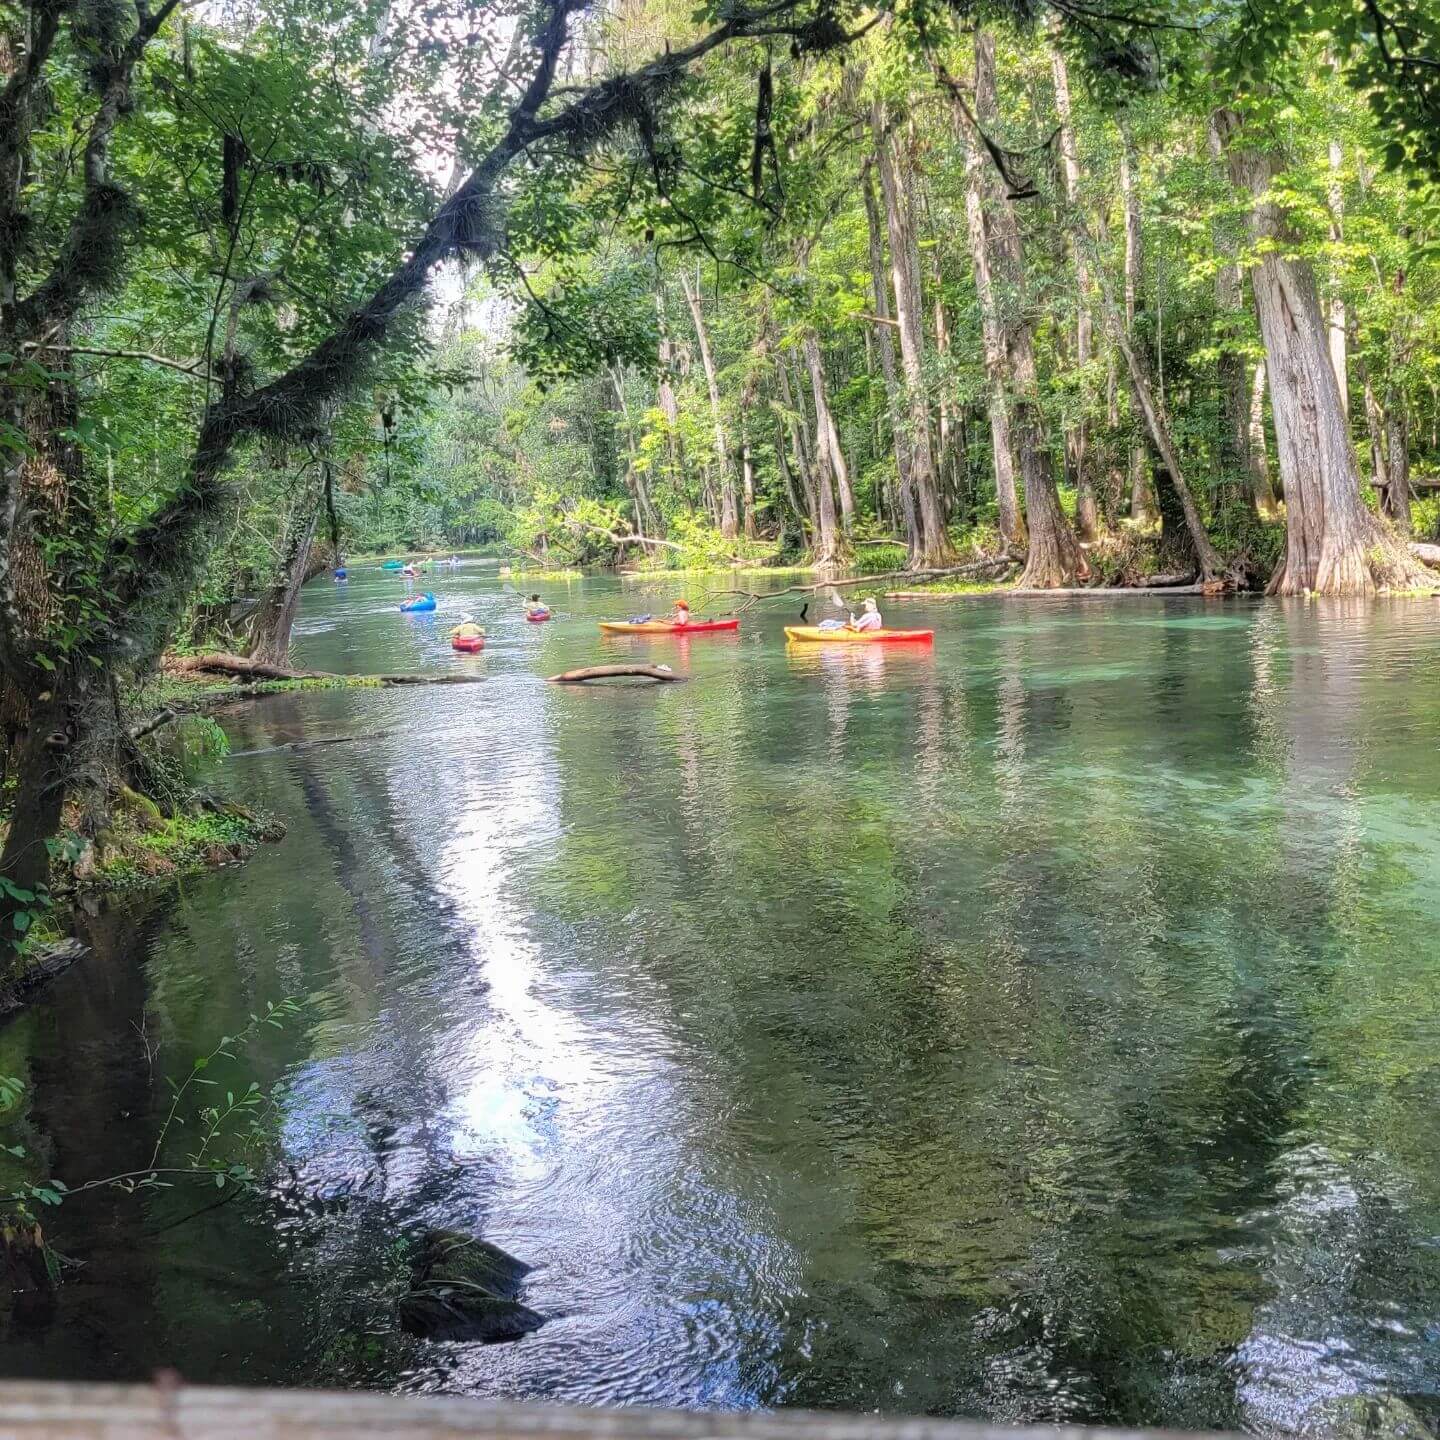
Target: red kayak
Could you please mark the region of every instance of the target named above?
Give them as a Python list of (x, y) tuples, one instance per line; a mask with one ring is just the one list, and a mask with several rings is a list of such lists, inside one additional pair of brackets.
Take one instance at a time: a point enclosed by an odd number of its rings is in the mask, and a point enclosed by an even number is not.
[(723, 619), (711, 621), (694, 621), (684, 624), (657, 621), (635, 622), (599, 622), (602, 632), (613, 634), (669, 634), (678, 635), (739, 630), (739, 619)]
[(548, 621), (552, 618), (551, 613), (548, 611), (527, 611), (526, 616), (527, 621), (534, 623), (542, 623)]
[(484, 646), (484, 636), (467, 637), (463, 636), (456, 636), (451, 639), (452, 650), (463, 653), (476, 653), (482, 650)]

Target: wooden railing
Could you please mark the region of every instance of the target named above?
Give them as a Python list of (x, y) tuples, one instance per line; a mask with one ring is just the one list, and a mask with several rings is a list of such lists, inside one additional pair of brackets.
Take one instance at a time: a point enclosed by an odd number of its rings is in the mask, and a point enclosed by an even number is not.
[(1042, 1427), (1021, 1429), (982, 1423), (889, 1416), (791, 1411), (735, 1413), (522, 1405), (448, 1397), (401, 1397), (372, 1394), (192, 1387), (187, 1385), (128, 1386), (21, 1382), (0, 1384), (0, 1440), (343, 1440), (523, 1440), (1028, 1440), (1159, 1440), (1175, 1432)]

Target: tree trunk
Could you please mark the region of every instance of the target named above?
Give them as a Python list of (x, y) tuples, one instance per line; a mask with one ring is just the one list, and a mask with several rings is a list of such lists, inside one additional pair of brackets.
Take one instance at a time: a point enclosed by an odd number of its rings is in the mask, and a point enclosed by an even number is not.
[(895, 457), (900, 507), (908, 551), (908, 564), (917, 565), (920, 559), (920, 536), (912, 478), (910, 445), (905, 430), (902, 389), (898, 383), (888, 287), (885, 273), (884, 246), (873, 179), (868, 164), (864, 171), (862, 187), (867, 216), (872, 291), (876, 317), (875, 341), (886, 397)]
[(803, 391), (796, 391), (792, 386), (788, 361), (783, 356), (776, 354), (776, 372), (783, 405), (787, 413), (786, 421), (803, 495), (803, 505), (796, 508), (799, 514), (811, 522), (812, 529), (817, 518), (818, 500), (814, 484), (813, 463), (806, 433), (808, 417), (803, 408)]
[[(1142, 289), (1143, 248), (1140, 205), (1136, 178), (1138, 167), (1132, 138), (1128, 128), (1121, 125), (1120, 179), (1124, 214), (1124, 298), (1126, 330), (1133, 342)], [(1132, 520), (1143, 527), (1153, 524), (1158, 516), (1154, 492), (1148, 474), (1148, 464), (1143, 445), (1136, 441), (1132, 448), (1130, 460), (1131, 501), (1130, 506)]]
[(1386, 408), (1386, 446), (1387, 454), (1386, 481), (1383, 493), (1383, 511), (1402, 535), (1408, 536), (1412, 530), (1409, 453), (1409, 428), (1404, 397), (1392, 390)]
[[(1099, 517), (1095, 486), (1091, 471), (1086, 423), (1082, 408), (1081, 415), (1066, 425), (1065, 444), (1068, 465), (1076, 486), (1076, 531), (1082, 540), (1093, 541), (1099, 533)], [(1061, 51), (1052, 48), (1051, 61), (1056, 107), (1060, 123), (1060, 145), (1066, 204), (1073, 213), (1079, 210), (1079, 176), (1078, 149), (1073, 125), (1068, 69)], [(1087, 246), (1077, 243), (1072, 232), (1071, 252), (1075, 275), (1077, 317), (1075, 363), (1083, 372), (1091, 363), (1093, 348), (1093, 319), (1090, 308), (1091, 280)]]
[(1271, 594), (1371, 594), (1377, 586), (1408, 588), (1431, 584), (1423, 569), (1388, 527), (1365, 507), (1328, 343), (1328, 333), (1313, 272), (1303, 258), (1284, 212), (1270, 191), (1284, 167), (1275, 151), (1247, 144), (1238, 114), (1225, 110), (1220, 118), (1234, 184), (1251, 197), (1250, 230), (1261, 252), (1252, 279), (1265, 346), (1286, 507), (1286, 552), (1269, 585)]
[(1204, 582), (1217, 578), (1223, 569), (1223, 561), (1210, 541), (1192, 494), (1183, 477), (1178, 452), (1165, 415), (1150, 381), (1147, 364), (1121, 325), (1118, 309), (1109, 295), (1106, 284), (1106, 313), (1112, 336), (1126, 363), (1132, 394), (1146, 426), (1147, 431), (1165, 469), (1167, 482), (1177, 498), (1183, 514), (1185, 527)]
[(278, 666), (288, 666), (291, 634), (303, 586), (329, 568), (331, 557), (327, 546), (315, 546), (314, 537), (319, 517), (319, 494), (307, 494), (297, 505), (288, 532), (284, 558), (276, 581), (263, 593), (249, 624), (249, 654), (252, 659)]
[[(1024, 303), (1025, 267), (1018, 221), (1002, 178), (991, 174), (985, 228), (1005, 353), (1006, 369), (1011, 388), (1011, 430), (1024, 488), (1029, 547), (1026, 568), (1017, 582), (1020, 587), (1038, 589), (1072, 585), (1082, 568), (1082, 555), (1061, 509), (1040, 411), (1031, 322)], [(993, 124), (997, 115), (993, 38), (978, 29), (975, 36), (975, 76), (976, 118), (981, 125)], [(957, 106), (971, 151), (983, 149), (981, 135), (968, 133), (969, 117)]]
[[(1238, 259), (1238, 240), (1225, 221), (1215, 220), (1212, 229), (1215, 248), (1222, 261), (1216, 272), (1215, 294), (1219, 323), (1220, 354), (1216, 365), (1226, 429), (1225, 469), (1235, 485), (1243, 484), (1245, 493), (1262, 519), (1274, 519), (1277, 512), (1263, 453), (1263, 398), (1262, 402), (1261, 449), (1256, 453), (1253, 414), (1255, 404), (1245, 356), (1240, 348), (1244, 309), (1243, 286)], [(1213, 116), (1207, 124), (1207, 141), (1212, 158), (1221, 169), (1224, 165), (1223, 142)], [(1259, 381), (1263, 397), (1263, 366)]]
[[(97, 725), (90, 713), (94, 680), (65, 666), (47, 677), (47, 688), (34, 696), (15, 748), (15, 767), (19, 777), (0, 863), (0, 873), (15, 888), (36, 896), (48, 883), (51, 859), (47, 843), (59, 830), (64, 806), (74, 776), (84, 756), (95, 753)], [(18, 970), (14, 941), (19, 935), (14, 922), (18, 913), (35, 907), (33, 903), (6, 893), (0, 895), (0, 978), (13, 978)]]
[(698, 289), (692, 285), (683, 266), (679, 270), (682, 289), (692, 317), (706, 381), (714, 429), (717, 464), (719, 472), (720, 530), (723, 537), (734, 538), (738, 533), (739, 525), (734, 476), (730, 461), (717, 376), (700, 302)]
[(1410, 358), (1409, 318), (1401, 302), (1408, 274), (1402, 265), (1396, 271), (1392, 286), (1397, 302), (1390, 343), (1385, 415), (1386, 484), (1383, 493), (1383, 511), (1402, 535), (1409, 535), (1412, 528), (1410, 483), (1408, 402), (1403, 385), (1403, 374)]
[(906, 192), (903, 188), (892, 137), (887, 136), (883, 111), (877, 102), (871, 113), (891, 250), (893, 290), (910, 419), (911, 473), (916, 496), (921, 566), (934, 567), (950, 563), (954, 555), (946, 527), (930, 432), (929, 406), (925, 391), (923, 326), (916, 246)]
[(1004, 341), (990, 268), (990, 243), (986, 231), (984, 204), (986, 158), (978, 146), (967, 144), (966, 158), (967, 174), (966, 210), (977, 296), (981, 310), (983, 351), (987, 385), (987, 410), (990, 423), (1000, 534), (1007, 547), (1019, 550), (1027, 544), (1028, 538), (1018, 499), (1017, 474), (1011, 430)]
[(804, 341), (805, 355), (811, 378), (816, 414), (816, 431), (815, 450), (827, 460), (838, 492), (842, 527), (847, 536), (852, 531), (855, 508), (848, 466), (828, 398), (823, 359), (815, 332), (807, 330)]
[(664, 303), (663, 288), (657, 288), (656, 296), (658, 335), (658, 359), (657, 402), (666, 423), (666, 445), (672, 477), (678, 479), (683, 472), (683, 457), (678, 427), (678, 404), (672, 381), (674, 358), (674, 343), (668, 332)]
[(1388, 481), (1388, 466), (1385, 449), (1385, 417), (1375, 394), (1368, 368), (1360, 358), (1360, 372), (1363, 382), (1363, 396), (1371, 465), (1371, 482), (1380, 498), (1384, 509), (1384, 491)]
[(815, 458), (815, 482), (817, 494), (815, 563), (823, 568), (833, 567), (843, 559), (844, 545), (838, 532), (834, 492), (833, 450), (826, 434), (829, 411), (824, 370), (818, 340), (813, 331), (807, 329), (802, 341), (810, 376), (816, 415)]
[(626, 438), (626, 482), (634, 500), (639, 530), (647, 536), (663, 537), (664, 531), (650, 498), (645, 472), (639, 465), (632, 418), (625, 397), (622, 371), (617, 364), (608, 370), (617, 405), (621, 414)]

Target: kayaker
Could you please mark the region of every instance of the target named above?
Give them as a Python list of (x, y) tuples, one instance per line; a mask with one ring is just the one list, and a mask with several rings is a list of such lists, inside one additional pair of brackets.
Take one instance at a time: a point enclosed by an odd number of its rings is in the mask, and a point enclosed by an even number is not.
[(848, 628), (858, 632), (865, 632), (883, 629), (883, 622), (874, 597), (865, 597), (861, 614), (858, 618), (852, 613), (850, 617)]
[(472, 618), (468, 617), (450, 631), (450, 638), (471, 639), (484, 637), (485, 630)]
[(682, 626), (690, 624), (690, 612), (687, 599), (679, 598), (673, 604), (673, 623)]

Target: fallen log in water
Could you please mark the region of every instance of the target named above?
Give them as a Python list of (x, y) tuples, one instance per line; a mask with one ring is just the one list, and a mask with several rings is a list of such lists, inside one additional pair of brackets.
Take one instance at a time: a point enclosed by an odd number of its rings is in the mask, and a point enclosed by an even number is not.
[(325, 672), (297, 670), (247, 658), (227, 652), (211, 652), (199, 655), (166, 656), (162, 667), (170, 673), (217, 675), (225, 676), (243, 681), (321, 679), (340, 678)]
[(272, 681), (326, 681), (355, 686), (378, 685), (383, 687), (421, 685), (478, 684), (484, 677), (467, 673), (448, 673), (433, 675), (391, 674), (369, 675), (348, 675), (331, 672), (289, 669), (225, 652), (211, 652), (193, 656), (166, 656), (162, 664), (168, 673), (227, 677), (244, 684)]
[(606, 664), (575, 669), (548, 677), (550, 683), (572, 684), (604, 679), (628, 677), (649, 679), (661, 682), (674, 682), (679, 678), (668, 667), (642, 664)]

